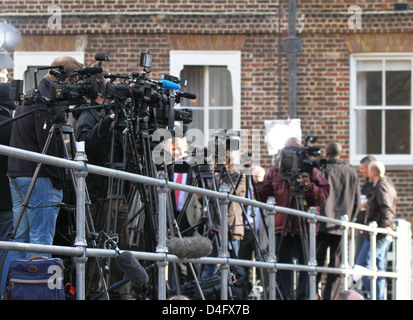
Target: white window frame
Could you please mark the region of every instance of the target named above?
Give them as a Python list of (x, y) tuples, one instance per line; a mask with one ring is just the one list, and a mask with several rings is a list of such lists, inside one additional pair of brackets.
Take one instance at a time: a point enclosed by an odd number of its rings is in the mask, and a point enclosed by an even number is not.
[[(356, 127), (357, 123), (356, 119), (357, 97), (357, 61), (362, 60), (366, 61), (371, 60), (410, 60), (411, 64), (412, 78), (413, 76), (413, 53), (361, 53), (350, 55), (350, 136), (349, 161), (351, 165), (358, 166), (361, 159), (367, 154), (357, 154), (356, 150), (357, 142), (357, 129)], [(392, 166), (399, 167), (408, 166), (412, 166), (413, 162), (413, 80), (411, 86), (412, 100), (410, 106), (401, 106), (397, 109), (404, 110), (411, 110), (411, 139), (410, 154), (404, 155), (372, 154), (376, 159), (382, 161), (387, 167)], [(381, 106), (379, 110), (386, 110), (386, 106)], [(393, 106), (390, 110), (394, 110)]]
[[(24, 74), (28, 67), (33, 66), (50, 66), (54, 59), (61, 56), (70, 56), (76, 59), (79, 63), (84, 63), (84, 59), (85, 55), (84, 52), (78, 51), (14, 51), (14, 79), (24, 80)], [(38, 79), (39, 82), (42, 79)], [(31, 88), (25, 88), (26, 90)]]
[[(170, 74), (179, 77), (181, 71), (183, 70), (184, 66), (226, 66), (230, 73), (232, 85), (233, 105), (231, 108), (233, 110), (232, 123), (232, 128), (228, 128), (226, 129), (240, 130), (241, 108), (241, 51), (214, 51), (180, 50), (170, 50)], [(209, 123), (208, 112), (207, 115), (204, 119), (204, 128), (209, 129)], [(205, 106), (209, 105), (208, 101), (204, 101), (203, 105)], [(206, 94), (204, 99), (208, 99), (208, 94)], [(210, 106), (209, 110), (213, 110), (214, 108)]]

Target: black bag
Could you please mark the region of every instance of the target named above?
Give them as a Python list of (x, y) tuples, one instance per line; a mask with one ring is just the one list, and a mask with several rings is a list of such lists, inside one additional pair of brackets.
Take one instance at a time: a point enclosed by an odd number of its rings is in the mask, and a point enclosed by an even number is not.
[(5, 299), (10, 300), (65, 300), (65, 295), (63, 279), (64, 277), (64, 266), (60, 258), (52, 258), (50, 259), (41, 255), (35, 255), (26, 260), (15, 260), (10, 265), (8, 276), (7, 285), (5, 293)]
[[(238, 300), (242, 299), (243, 292), (243, 287), (246, 282), (245, 279), (246, 279), (245, 275), (244, 268), (239, 266), (230, 266), (229, 283), (229, 295), (228, 295), (231, 300)], [(218, 271), (218, 273), (207, 279), (198, 280), (200, 286), (204, 296), (205, 300), (221, 300), (221, 276)], [(193, 280), (187, 283), (186, 283), (181, 286), (181, 294), (187, 296), (191, 300), (202, 300), (202, 296), (200, 294), (197, 286), (195, 280)]]
[[(220, 275), (213, 275), (211, 278), (203, 279), (198, 281), (204, 296), (205, 300), (220, 300), (220, 295), (221, 279)], [(181, 286), (181, 294), (187, 296), (191, 300), (202, 300), (202, 297), (199, 292), (196, 284), (195, 279), (191, 281), (186, 283)]]

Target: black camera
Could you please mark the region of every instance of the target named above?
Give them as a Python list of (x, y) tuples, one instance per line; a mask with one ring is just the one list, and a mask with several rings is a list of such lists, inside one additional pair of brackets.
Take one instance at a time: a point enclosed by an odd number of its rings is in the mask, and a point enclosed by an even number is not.
[(50, 101), (51, 103), (58, 102), (67, 102), (68, 106), (74, 104), (74, 105), (83, 103), (86, 99), (90, 99), (94, 100), (98, 95), (102, 94), (104, 88), (102, 80), (97, 77), (92, 78), (94, 79), (86, 79), (82, 81), (78, 82), (70, 82), (66, 83), (64, 82), (54, 83), (49, 86)]
[[(174, 130), (174, 121), (181, 121), (185, 125), (191, 123), (193, 114), (192, 109), (184, 108), (175, 109), (175, 105), (179, 103), (181, 98), (195, 99), (195, 95), (181, 91), (181, 84), (187, 83), (177, 77), (163, 73), (160, 80), (156, 80), (150, 79), (147, 75), (151, 72), (145, 69), (150, 68), (152, 64), (152, 54), (149, 52), (143, 52), (140, 58), (140, 66), (144, 68), (141, 74), (137, 72), (133, 72), (128, 75), (124, 75), (109, 73), (105, 73), (104, 77), (111, 80), (106, 84), (105, 93), (105, 99), (113, 100), (118, 104), (120, 108), (126, 108), (131, 118), (140, 120), (138, 126), (139, 130), (155, 130), (159, 128), (163, 129), (167, 127), (170, 131)], [(122, 82), (115, 82), (118, 78)]]
[(283, 179), (294, 180), (299, 179), (302, 174), (306, 173), (310, 175), (315, 167), (320, 169), (324, 167), (326, 160), (324, 159), (315, 159), (311, 157), (319, 157), (322, 153), (319, 147), (308, 146), (309, 142), (313, 143), (317, 142), (318, 138), (310, 133), (307, 133), (304, 138), (305, 142), (305, 147), (295, 146), (287, 146), (280, 151), (279, 158), (279, 163), (278, 170), (280, 175)]

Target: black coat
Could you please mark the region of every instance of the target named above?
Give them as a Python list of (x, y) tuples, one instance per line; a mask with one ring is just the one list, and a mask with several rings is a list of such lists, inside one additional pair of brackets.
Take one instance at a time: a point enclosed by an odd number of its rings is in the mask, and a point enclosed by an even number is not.
[[(380, 228), (393, 227), (393, 221), (396, 215), (397, 192), (393, 186), (386, 177), (382, 177), (373, 187), (368, 197), (368, 207), (367, 216), (368, 214), (367, 225), (375, 220)], [(385, 234), (379, 234), (377, 235), (379, 238), (385, 236)], [(366, 232), (366, 239), (368, 235)]]
[[(89, 163), (94, 165), (103, 166), (107, 165), (111, 159), (109, 159), (112, 142), (112, 132), (111, 127), (112, 121), (109, 115), (105, 112), (101, 112), (102, 107), (90, 109), (82, 111), (75, 125), (75, 137), (77, 141), (84, 141), (86, 155)], [(105, 193), (105, 189), (106, 177), (99, 175), (89, 173), (86, 179), (90, 199), (95, 202), (97, 198)], [(118, 156), (112, 161), (123, 161), (122, 156)], [(97, 102), (92, 102), (91, 106), (100, 106)], [(122, 143), (117, 143), (116, 146), (120, 147)]]
[[(320, 207), (320, 214), (327, 217), (340, 220), (343, 215), (347, 215), (350, 222), (357, 214), (359, 209), (360, 197), (359, 181), (356, 170), (340, 159), (328, 159), (325, 167), (322, 171), (330, 186), (330, 192), (326, 202)], [(325, 232), (333, 234), (341, 234), (340, 226), (333, 224), (327, 224), (321, 221), (319, 232)]]
[[(35, 109), (35, 111), (18, 119), (13, 122), (10, 142), (10, 146), (17, 148), (39, 153), (42, 153), (52, 127), (53, 111), (45, 105), (47, 104), (29, 101), (25, 101), (22, 105), (16, 107), (15, 117)], [(37, 164), (36, 162), (17, 158), (9, 157), (8, 164), (8, 177), (33, 177)], [(42, 164), (38, 177), (50, 177), (54, 188), (61, 189), (62, 185), (60, 171), (59, 167)], [(59, 157), (56, 134), (51, 134), (50, 143), (45, 154)], [(50, 81), (45, 76), (40, 82), (38, 86), (40, 93), (43, 97), (49, 98), (49, 91)], [(34, 89), (27, 91), (27, 95), (33, 94)]]
[[(6, 175), (8, 167), (8, 157), (5, 155), (0, 155), (0, 196), (1, 194), (0, 203), (0, 210), (11, 210), (12, 208), (11, 194), (10, 192), (9, 181)], [(6, 125), (0, 126), (0, 144), (8, 146), (10, 145), (10, 138), (12, 126), (11, 123)], [(0, 106), (0, 123), (11, 118), (11, 113), (7, 108)]]

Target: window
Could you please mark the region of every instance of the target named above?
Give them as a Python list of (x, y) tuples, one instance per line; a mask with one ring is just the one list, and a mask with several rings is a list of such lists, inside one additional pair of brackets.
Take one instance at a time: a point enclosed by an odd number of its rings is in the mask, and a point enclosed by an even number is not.
[(207, 142), (208, 134), (209, 130), (215, 131), (217, 129), (230, 129), (239, 130), (240, 126), (240, 116), (241, 56), (239, 51), (171, 51), (170, 57), (171, 65), (171, 74), (180, 78), (188, 80), (188, 86), (182, 90), (196, 95), (196, 99), (190, 100), (184, 98), (179, 106), (193, 109), (193, 121), (187, 128), (195, 128), (201, 130), (204, 135), (204, 142)]
[[(14, 62), (15, 66), (14, 71), (14, 79), (24, 80), (24, 90), (26, 91), (34, 87), (34, 80), (33, 71), (40, 66), (50, 66), (54, 59), (61, 56), (71, 56), (81, 63), (84, 63), (84, 53), (75, 51), (73, 52), (46, 52), (30, 51), (32, 52), (14, 51)], [(40, 70), (37, 75), (37, 81), (38, 83), (47, 72), (47, 70)]]
[(397, 54), (390, 55), (368, 54), (352, 55), (350, 62), (351, 81), (350, 90), (350, 163), (357, 166), (361, 158), (368, 154), (373, 155), (387, 165), (411, 165), (413, 160), (412, 139), (412, 70), (413, 56)]

